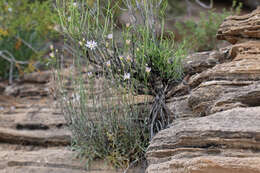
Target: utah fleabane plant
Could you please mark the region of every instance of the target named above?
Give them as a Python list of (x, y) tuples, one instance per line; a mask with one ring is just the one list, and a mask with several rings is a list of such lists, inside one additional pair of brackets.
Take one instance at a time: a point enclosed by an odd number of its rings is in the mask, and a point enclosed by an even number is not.
[[(91, 1), (80, 0), (74, 1), (56, 0), (62, 30), (66, 39), (65, 46), (70, 53), (74, 60), (73, 69), (70, 76), (64, 77), (62, 73), (58, 76), (60, 83), (58, 90), (63, 111), (73, 133), (74, 148), (80, 151), (82, 156), (87, 157), (90, 161), (96, 158), (104, 159), (116, 167), (129, 167), (133, 163), (138, 163), (144, 159), (144, 155), (150, 139), (159, 131), (167, 127), (170, 122), (170, 112), (166, 105), (166, 95), (182, 78), (182, 71), (181, 62), (186, 53), (183, 45), (175, 45), (171, 36), (164, 38), (164, 13), (167, 6), (167, 1), (147, 0), (124, 0), (124, 10), (128, 10), (132, 21), (121, 28), (116, 26), (115, 22), (114, 10), (119, 8), (117, 1)], [(142, 22), (137, 22), (137, 14), (141, 14)], [(161, 27), (159, 32), (154, 28), (159, 25)], [(121, 36), (114, 36), (118, 29)], [(69, 91), (68, 84), (72, 85)]]

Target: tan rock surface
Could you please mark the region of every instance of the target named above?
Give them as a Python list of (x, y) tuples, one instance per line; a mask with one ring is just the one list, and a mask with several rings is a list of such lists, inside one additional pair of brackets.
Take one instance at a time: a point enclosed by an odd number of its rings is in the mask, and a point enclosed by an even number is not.
[[(46, 145), (70, 145), (70, 137), (71, 133), (66, 127), (66, 123), (63, 116), (55, 106), (55, 102), (48, 98), (44, 97), (38, 100), (32, 100), (25, 98), (15, 98), (11, 96), (1, 96), (9, 100), (9, 106), (5, 103), (0, 103), (3, 109), (0, 113), (0, 141), (7, 143), (23, 144)], [(50, 102), (54, 103), (53, 105), (49, 105)]]
[(158, 133), (151, 142), (147, 154), (149, 165), (146, 171), (148, 173), (255, 173), (260, 173), (260, 40), (260, 22), (260, 7), (250, 14), (242, 16), (232, 16), (227, 18), (219, 29), (218, 38), (227, 40), (232, 43), (239, 43), (217, 51), (211, 52), (197, 53), (188, 57), (184, 62), (185, 72), (188, 77), (186, 81), (173, 89), (168, 96), (169, 99), (167, 104), (173, 113), (172, 117), (174, 120), (170, 127)]
[(259, 173), (260, 168), (259, 167), (259, 163), (260, 161), (259, 156), (254, 157), (254, 156), (249, 157), (251, 158), (225, 157), (208, 156), (204, 157), (203, 156), (201, 157), (194, 158), (188, 159), (174, 159), (165, 163), (158, 164), (152, 165), (147, 169), (147, 172), (162, 173)]
[(244, 42), (246, 40), (250, 40), (259, 39), (260, 37), (260, 32), (259, 34), (260, 26), (260, 8), (259, 6), (256, 10), (249, 14), (244, 15), (240, 16), (231, 16), (225, 19), (225, 20), (222, 25), (221, 25), (217, 34), (217, 38), (222, 40), (226, 40), (233, 44), (240, 42)]
[[(204, 116), (216, 112), (225, 110), (236, 107), (260, 106), (260, 85), (260, 42), (251, 41), (235, 45), (226, 50), (219, 51), (217, 54), (215, 64), (206, 66), (199, 62), (206, 62), (213, 58), (209, 53), (203, 54), (209, 57), (200, 56), (194, 61), (192, 56), (187, 58), (185, 66), (189, 69), (188, 74), (192, 74), (188, 82), (187, 80), (188, 85), (180, 85), (173, 89), (169, 95), (174, 97), (170, 99), (171, 103), (169, 105), (175, 113), (177, 117), (183, 117), (181, 113), (175, 110), (184, 107), (188, 110), (192, 111), (194, 114), (189, 116)], [(184, 103), (179, 102), (180, 98)], [(201, 70), (199, 69), (206, 69), (207, 70)], [(187, 99), (181, 99), (185, 97)]]
[[(102, 161), (97, 161), (93, 163), (88, 171), (86, 170), (86, 166), (84, 160), (81, 160), (76, 157), (75, 152), (70, 151), (68, 148), (54, 147), (48, 148), (35, 148), (30, 151), (23, 148), (19, 150), (15, 150), (9, 149), (8, 151), (4, 151), (0, 150), (0, 172), (15, 173), (35, 173), (33, 172), (42, 173), (83, 173), (87, 172), (91, 173), (114, 173), (121, 172), (124, 170), (116, 170), (112, 168), (107, 164)], [(138, 170), (133, 170), (129, 173), (138, 173)]]
[(39, 83), (46, 83), (50, 81), (52, 76), (52, 72), (50, 71), (44, 71), (40, 72), (37, 72), (26, 74), (22, 77), (22, 79), (24, 82)]
[(148, 149), (147, 156), (150, 165), (147, 170), (148, 173), (155, 172), (194, 173), (206, 172), (210, 173), (221, 172), (219, 173), (234, 172), (245, 173), (252, 172), (256, 173), (260, 172), (260, 107), (255, 107), (253, 108), (235, 108), (230, 110), (217, 113), (205, 117), (195, 118), (189, 120), (181, 121), (172, 124), (171, 127), (160, 132), (154, 137)]

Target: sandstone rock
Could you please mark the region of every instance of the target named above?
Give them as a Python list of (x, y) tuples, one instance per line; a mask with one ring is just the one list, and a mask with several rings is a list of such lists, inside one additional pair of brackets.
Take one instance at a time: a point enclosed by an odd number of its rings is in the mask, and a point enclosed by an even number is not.
[[(172, 99), (169, 100), (170, 107), (174, 107), (174, 105), (182, 105), (177, 101), (179, 97), (186, 97), (188, 101), (183, 101), (183, 103), (188, 103), (183, 106), (193, 110), (193, 116), (204, 116), (217, 111), (225, 110), (229, 108), (250, 106), (254, 105), (258, 105), (259, 97), (257, 94), (259, 92), (260, 68), (260, 43), (255, 41), (250, 41), (244, 43), (235, 45), (224, 51), (220, 54), (219, 58), (216, 58), (210, 66), (207, 62), (212, 58), (208, 52), (204, 53), (204, 56), (195, 54), (195, 60), (190, 56), (186, 61), (184, 67), (188, 69), (184, 72), (187, 74), (192, 75), (187, 82), (187, 86), (182, 84), (176, 87), (168, 94), (167, 98), (174, 96), (175, 101), (171, 102)], [(239, 102), (237, 97), (234, 95), (241, 95), (241, 91), (244, 94), (246, 89), (249, 92), (243, 96), (246, 100), (250, 98), (252, 100), (251, 103), (245, 101)], [(227, 96), (227, 93), (233, 93), (233, 97), (231, 102), (226, 101), (224, 105), (223, 97)]]
[(216, 51), (209, 51), (205, 52), (201, 52), (195, 53), (190, 55), (185, 58), (183, 63), (184, 65), (183, 69), (185, 74), (193, 75), (194, 74), (199, 73), (207, 69), (215, 66), (215, 65), (220, 63), (222, 59), (226, 56), (224, 52)]
[[(100, 161), (94, 162), (88, 170), (86, 170), (85, 160), (80, 159), (75, 157), (75, 153), (65, 148), (52, 147), (47, 149), (40, 149), (32, 151), (17, 150), (1, 151), (0, 149), (0, 172), (17, 173), (35, 173), (33, 172), (42, 173), (100, 173), (114, 173), (123, 172), (123, 170), (117, 170), (112, 168), (104, 162)], [(129, 170), (130, 173), (136, 173), (140, 172), (141, 173), (141, 169)]]
[[(183, 62), (183, 66), (184, 74), (188, 76), (196, 75), (204, 71), (217, 65), (218, 64), (225, 62), (230, 61), (230, 57), (229, 53), (230, 47), (226, 48), (224, 48), (220, 50), (212, 51), (200, 52), (192, 54), (186, 57)], [(179, 95), (183, 95), (188, 93), (190, 89), (190, 87), (186, 85), (180, 85), (176, 87), (171, 91), (167, 94), (167, 98), (171, 98), (173, 96)]]
[[(0, 95), (0, 106), (3, 107), (11, 107), (16, 105), (20, 105), (21, 104), (20, 100), (15, 98), (15, 97), (3, 95)], [(4, 111), (3, 109), (2, 111)]]
[(197, 53), (187, 57), (184, 63), (185, 74), (191, 75), (186, 85), (182, 84), (174, 88), (167, 96), (168, 98), (173, 97), (168, 100), (168, 106), (173, 113), (172, 118), (180, 117), (185, 118), (183, 117), (205, 116), (216, 112), (230, 109), (236, 107), (258, 106), (260, 102), (259, 94), (260, 90), (259, 82), (260, 78), (260, 43), (255, 41), (251, 41), (235, 45), (223, 50), (203, 53)]
[(45, 130), (33, 130), (35, 131), (29, 130), (16, 130), (4, 128), (0, 128), (0, 140), (1, 142), (17, 144), (24, 144), (48, 146), (67, 145), (69, 145), (71, 140), (70, 137), (71, 136), (69, 131), (60, 130), (60, 129), (44, 131)]
[[(194, 75), (191, 79), (190, 84), (195, 86), (202, 82), (203, 81), (208, 80), (206, 81), (213, 80), (219, 80), (240, 81), (246, 81), (248, 80), (255, 81), (260, 79), (260, 69), (259, 65), (260, 53), (260, 42), (245, 42), (247, 43), (239, 44), (240, 48), (238, 49), (242, 52), (233, 53), (233, 49), (229, 50), (231, 55), (235, 54), (237, 55), (233, 56), (232, 55), (233, 59), (232, 61), (217, 65), (212, 68), (205, 71), (197, 75)], [(233, 47), (237, 47), (236, 45)], [(247, 50), (245, 51), (242, 50)]]
[(4, 93), (2, 94), (10, 96), (29, 97), (36, 96), (40, 97), (49, 95), (50, 85), (51, 78), (52, 76), (52, 72), (50, 71), (44, 71), (42, 72), (36, 72), (24, 75), (20, 80), (15, 82), (11, 85), (7, 86), (5, 86)]
[(32, 101), (21, 99), (16, 98), (16, 102), (12, 102), (12, 110), (7, 108), (7, 105), (3, 105), (5, 108), (0, 117), (0, 140), (1, 142), (17, 144), (30, 144), (46, 146), (69, 145), (71, 140), (71, 135), (70, 131), (66, 128), (66, 123), (63, 116), (55, 106), (56, 105), (48, 105), (51, 101), (50, 99), (44, 100), (44, 99), (37, 101)]
[(249, 14), (248, 14), (241, 16), (233, 16), (227, 17), (223, 23), (220, 27), (217, 34), (217, 38), (222, 40), (226, 40), (233, 44), (237, 43), (246, 42), (244, 41), (259, 39), (260, 37), (260, 31), (259, 33), (260, 25), (260, 8), (259, 6), (256, 10)]
[(259, 92), (260, 94), (259, 82), (242, 81), (238, 82), (218, 81), (211, 81), (209, 82), (205, 82), (201, 84), (197, 88), (193, 90), (188, 99), (188, 105), (192, 108), (194, 115), (199, 116), (204, 116), (212, 114), (212, 113), (229, 109), (236, 107), (243, 107), (256, 106), (260, 105), (260, 101)]
[[(193, 75), (190, 79), (189, 86), (193, 89), (188, 99), (188, 103), (191, 108), (195, 114), (202, 116), (208, 115), (218, 110), (224, 110), (235, 107), (256, 106), (258, 105), (259, 97), (257, 94), (259, 91), (258, 81), (260, 80), (260, 63), (259, 65), (260, 57), (260, 42), (247, 42), (242, 44), (236, 45), (231, 48), (229, 52), (230, 56), (230, 62), (219, 64), (201, 73)], [(249, 92), (242, 97), (252, 100), (251, 103), (242, 100), (237, 97), (242, 94), (246, 90)], [(227, 97), (227, 93), (234, 94), (232, 99), (223, 99), (223, 97)], [(226, 100), (225, 105), (223, 100)], [(255, 94), (250, 94), (252, 92)], [(182, 88), (178, 89), (181, 90)]]
[[(45, 148), (34, 146), (29, 146), (13, 145), (3, 146), (1, 143), (0, 148), (0, 172), (14, 173), (75, 173), (120, 173), (124, 171), (124, 170), (112, 168), (110, 165), (101, 160), (98, 160), (92, 163), (88, 169), (86, 169), (86, 160), (83, 158), (76, 157), (76, 153), (64, 147), (51, 147)], [(129, 169), (128, 173), (143, 173), (145, 169), (140, 166), (133, 169)]]
[(6, 95), (10, 96), (23, 97), (40, 96), (45, 96), (49, 95), (49, 88), (48, 84), (30, 83), (14, 83), (11, 85), (6, 87), (4, 93)]
[(260, 172), (260, 155), (258, 151), (260, 150), (260, 107), (256, 107), (252, 108), (236, 108), (226, 111), (216, 113), (206, 117), (196, 118), (184, 121), (180, 121), (172, 124), (171, 127), (160, 132), (154, 137), (148, 149), (147, 156), (149, 163), (147, 173), (171, 172), (178, 173), (225, 173), (232, 172), (247, 173), (249, 172), (256, 173)]
[(260, 32), (259, 27), (259, 8), (251, 14), (242, 16), (229, 17), (223, 24), (218, 33), (219, 38), (228, 40), (232, 43), (242, 42), (218, 51), (199, 53), (190, 56), (184, 61), (185, 73), (188, 77), (185, 81), (176, 87), (169, 93), (167, 105), (173, 113), (172, 117), (173, 122), (169, 128), (158, 133), (151, 142), (147, 154), (149, 165), (146, 171), (148, 173), (226, 173), (234, 172), (245, 173), (256, 173), (260, 172), (260, 71), (260, 42), (258, 41)]
[(193, 115), (192, 109), (188, 104), (188, 96), (186, 95), (184, 96), (174, 97), (167, 101), (170, 103), (167, 103), (168, 108), (173, 112), (173, 116), (172, 114), (171, 119), (177, 119), (181, 118), (192, 117)]
[(40, 72), (37, 72), (26, 74), (22, 77), (22, 81), (25, 82), (40, 83), (46, 83), (50, 81), (52, 74), (52, 72), (50, 71), (44, 71)]

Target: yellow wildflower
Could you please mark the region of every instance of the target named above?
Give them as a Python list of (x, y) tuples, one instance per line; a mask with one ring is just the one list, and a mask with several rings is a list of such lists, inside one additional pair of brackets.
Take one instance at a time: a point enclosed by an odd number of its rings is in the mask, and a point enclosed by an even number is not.
[(7, 36), (8, 35), (8, 31), (1, 28), (0, 29), (0, 35), (5, 36)]

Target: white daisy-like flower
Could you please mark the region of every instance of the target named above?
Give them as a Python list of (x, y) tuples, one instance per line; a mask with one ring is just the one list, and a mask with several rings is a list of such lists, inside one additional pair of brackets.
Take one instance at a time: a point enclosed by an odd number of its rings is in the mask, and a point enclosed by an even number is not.
[(56, 57), (55, 56), (53, 52), (52, 52), (48, 55), (52, 58)]
[(89, 72), (87, 73), (88, 77), (90, 77), (94, 74), (91, 72)]
[(77, 5), (76, 1), (75, 3), (74, 1), (73, 6), (76, 7)]
[(86, 45), (85, 46), (90, 49), (92, 50), (96, 48), (97, 47), (97, 43), (95, 41), (91, 40), (92, 41), (87, 41)]
[(106, 66), (109, 67), (111, 66), (111, 64), (110, 60), (106, 62)]
[(11, 12), (12, 12), (12, 8), (8, 8), (8, 11)]
[(113, 39), (113, 34), (108, 34), (107, 37), (109, 39)]
[(150, 67), (146, 67), (145, 69), (146, 73), (150, 73), (151, 69)]
[(50, 48), (50, 50), (54, 50), (54, 47), (51, 43)]
[(124, 80), (126, 80), (130, 79), (130, 73), (125, 73), (123, 77)]
[(126, 44), (129, 45), (131, 42), (131, 40), (126, 40)]

